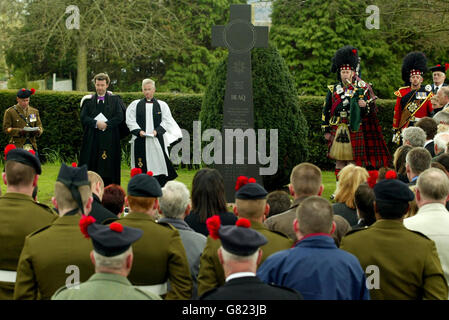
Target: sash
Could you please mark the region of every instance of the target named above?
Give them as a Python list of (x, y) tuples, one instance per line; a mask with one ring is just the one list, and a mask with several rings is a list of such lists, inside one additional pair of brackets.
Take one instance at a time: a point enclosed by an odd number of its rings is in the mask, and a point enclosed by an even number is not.
[[(419, 106), (414, 102), (418, 99), (415, 99), (407, 104), (404, 108), (401, 114), (401, 117), (398, 128), (400, 129), (407, 124), (410, 120), (422, 107), (425, 103), (432, 95), (428, 94), (426, 98)], [(416, 90), (412, 96), (416, 96), (417, 90)]]

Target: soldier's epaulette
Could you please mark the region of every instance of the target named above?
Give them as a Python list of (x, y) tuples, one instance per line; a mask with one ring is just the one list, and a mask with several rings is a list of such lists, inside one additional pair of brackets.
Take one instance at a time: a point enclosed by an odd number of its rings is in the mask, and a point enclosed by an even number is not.
[(295, 240), (294, 239), (290, 239), (287, 235), (279, 231), (269, 229), (270, 232), (275, 233), (281, 236), (291, 240)]
[(347, 232), (345, 236), (347, 236), (354, 233), (365, 230), (368, 230), (368, 227), (364, 227), (360, 228), (356, 228), (351, 230)]
[(334, 85), (328, 85), (328, 88), (331, 93), (333, 93), (334, 87)]
[(429, 237), (424, 234), (420, 232), (415, 230), (407, 229), (408, 230), (417, 234), (429, 240), (431, 240)]
[(27, 237), (31, 237), (49, 228), (52, 224), (50, 224), (48, 225), (36, 230), (28, 235)]
[(53, 216), (58, 217), (58, 215), (52, 208), (45, 204), (36, 202), (34, 203), (41, 207), (45, 209), (46, 211), (52, 215), (55, 215)]
[(393, 93), (398, 97), (402, 97), (402, 93), (401, 90), (409, 88), (409, 86), (405, 86), (407, 87), (402, 87), (400, 88), (396, 91)]
[(177, 230), (174, 226), (170, 224), (171, 223), (157, 221), (156, 223), (163, 226), (167, 227), (174, 230)]

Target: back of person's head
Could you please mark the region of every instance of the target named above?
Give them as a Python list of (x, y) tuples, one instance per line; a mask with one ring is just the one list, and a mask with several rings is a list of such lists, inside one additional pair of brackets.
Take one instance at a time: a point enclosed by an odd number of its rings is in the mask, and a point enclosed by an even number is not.
[(100, 194), (99, 196), (101, 199), (104, 191), (104, 184), (103, 180), (100, 175), (93, 171), (88, 171), (88, 179), (90, 183), (91, 187), (92, 190), (95, 191), (95, 188), (98, 183), (99, 189)]
[(322, 176), (320, 168), (313, 164), (304, 162), (294, 167), (291, 173), (290, 182), (296, 195), (299, 196), (309, 196), (316, 195), (319, 193), (322, 182)]
[(437, 132), (438, 126), (437, 128), (438, 123), (432, 118), (428, 117), (425, 117), (421, 119), (414, 125), (419, 128), (423, 129), (426, 134), (427, 141), (433, 139)]
[(346, 219), (339, 215), (333, 215), (333, 220), (335, 224), (335, 230), (331, 235), (337, 247), (339, 247), (341, 242), (341, 239), (351, 230), (351, 226), (350, 225)]
[[(71, 191), (60, 181), (56, 181), (55, 186), (54, 197), (57, 202), (58, 206), (58, 211), (60, 212), (71, 209), (76, 209), (78, 206), (77, 202), (73, 198)], [(83, 206), (86, 206), (87, 202), (92, 195), (91, 189), (89, 185), (83, 185), (78, 188), (80, 194)]]
[(205, 168), (198, 171), (195, 175), (192, 182), (192, 210), (199, 214), (200, 222), (205, 222), (207, 218), (217, 214), (222, 213), (227, 211), (225, 194), (224, 181), (222, 175), (215, 169)]
[(420, 174), (427, 169), (430, 168), (430, 164), (432, 159), (430, 152), (426, 149), (422, 147), (417, 147), (410, 150), (407, 154), (406, 159), (406, 163), (410, 168), (410, 169), (414, 174), (418, 175)]
[(434, 158), (435, 159), (434, 161), (439, 163), (443, 165), (447, 172), (449, 172), (449, 155), (448, 153), (444, 153)]
[(397, 179), (386, 179), (379, 182), (374, 186), (375, 200), (375, 212), (383, 219), (398, 219), (403, 217), (407, 212), (409, 208), (409, 202), (414, 200), (414, 193), (410, 189), (408, 185)]
[(162, 189), (163, 194), (159, 201), (161, 210), (163, 215), (168, 218), (177, 219), (184, 219), (184, 214), (190, 201), (190, 197), (188, 188), (182, 183), (177, 181), (168, 181)]
[(356, 190), (361, 183), (366, 182), (369, 176), (368, 171), (364, 168), (350, 164), (342, 169), (339, 173), (338, 177), (339, 181), (335, 196), (335, 201), (338, 202), (344, 203), (350, 208), (355, 209), (354, 196)]
[(15, 187), (30, 187), (33, 183), (33, 181), (36, 175), (36, 170), (32, 167), (28, 165), (19, 162), (13, 161), (6, 161), (5, 165), (5, 169), (6, 179), (8, 186)]
[(250, 220), (254, 220), (259, 219), (264, 216), (266, 207), (267, 199), (248, 200), (246, 199), (235, 199), (235, 203), (239, 217), (246, 218)]
[(432, 161), (431, 164), (431, 168), (436, 168), (441, 170), (442, 171), (446, 174), (448, 174), (448, 172), (444, 166), (440, 163), (435, 161)]
[(291, 201), (289, 196), (287, 192), (278, 190), (276, 191), (270, 192), (267, 196), (267, 203), (269, 204), (270, 208), (269, 216), (272, 216), (283, 212), (289, 209), (291, 205)]
[(117, 215), (121, 214), (124, 208), (126, 194), (123, 188), (119, 185), (113, 184), (109, 184), (104, 190), (102, 201), (102, 205), (107, 209)]
[(329, 201), (323, 198), (316, 196), (311, 196), (302, 201), (298, 207), (296, 211), (296, 217), (298, 221), (300, 233), (304, 236), (314, 233), (330, 233), (332, 229), (333, 221), (333, 212), (332, 207)]
[(423, 147), (426, 141), (426, 135), (425, 131), (421, 128), (417, 127), (408, 127), (403, 130), (402, 135), (404, 144), (409, 144), (413, 147)]
[(441, 151), (447, 153), (448, 148), (447, 147), (447, 146), (449, 142), (449, 132), (441, 132), (434, 136), (434, 143), (440, 152)]
[(401, 175), (405, 175), (406, 173), (406, 156), (409, 151), (413, 149), (414, 148), (409, 145), (403, 145), (399, 147), (395, 151), (394, 155), (393, 164), (395, 169), (397, 173)]
[(435, 120), (437, 124), (444, 124), (449, 125), (449, 112), (443, 110), (438, 112), (433, 116), (434, 122)]
[(421, 196), (424, 200), (435, 201), (441, 201), (446, 199), (449, 193), (449, 179), (443, 171), (436, 168), (431, 168), (424, 171), (419, 177), (417, 183), (417, 187), (419, 190)]
[(118, 255), (108, 257), (97, 252), (97, 251), (93, 250), (93, 254), (95, 262), (95, 266), (97, 271), (106, 269), (111, 270), (116, 270), (116, 271), (125, 269), (128, 256), (133, 254), (132, 247), (129, 247), (126, 251)]
[(355, 193), (355, 204), (359, 215), (361, 219), (363, 219), (364, 223), (369, 226), (375, 222), (374, 205), (375, 196), (372, 188), (366, 183), (362, 183), (357, 189)]

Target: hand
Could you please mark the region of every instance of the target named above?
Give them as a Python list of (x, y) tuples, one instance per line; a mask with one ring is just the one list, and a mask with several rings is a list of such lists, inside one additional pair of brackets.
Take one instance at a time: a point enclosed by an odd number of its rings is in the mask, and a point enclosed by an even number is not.
[(153, 130), (153, 134), (156, 138), (157, 134), (157, 131), (155, 130)]
[(324, 137), (326, 141), (330, 141), (332, 139), (332, 135), (331, 134), (327, 132), (327, 133), (324, 134)]
[(362, 100), (360, 100), (358, 101), (359, 107), (364, 108), (365, 108), (367, 104), (366, 101)]
[(107, 127), (107, 126), (106, 122), (98, 120), (97, 121), (97, 128), (100, 130), (105, 131)]
[(141, 137), (144, 137), (145, 135), (145, 131), (141, 130), (139, 133), (140, 138)]

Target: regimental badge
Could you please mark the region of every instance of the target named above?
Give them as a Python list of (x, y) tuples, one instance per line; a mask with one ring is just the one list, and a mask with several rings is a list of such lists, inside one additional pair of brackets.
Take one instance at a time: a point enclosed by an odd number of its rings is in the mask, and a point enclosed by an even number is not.
[(104, 149), (102, 156), (101, 156), (103, 160), (106, 160), (107, 159), (107, 155), (105, 150)]
[(426, 99), (427, 95), (427, 93), (425, 92), (416, 92), (416, 99), (417, 99), (421, 100)]
[(32, 150), (33, 150), (32, 144), (28, 143), (26, 143), (23, 145), (23, 149), (27, 151)]
[(342, 87), (340, 86), (342, 85), (337, 85), (336, 90), (337, 94), (339, 94), (339, 95), (343, 93), (344, 91)]
[(425, 88), (426, 91), (429, 92), (433, 89), (432, 88), (431, 85), (426, 85)]
[(138, 167), (142, 168), (143, 167), (142, 158), (138, 158)]
[(414, 102), (412, 102), (412, 104), (411, 102), (407, 108), (412, 115), (418, 108), (418, 105)]
[(36, 122), (37, 120), (36, 115), (34, 114), (30, 114), (29, 117), (30, 122)]

